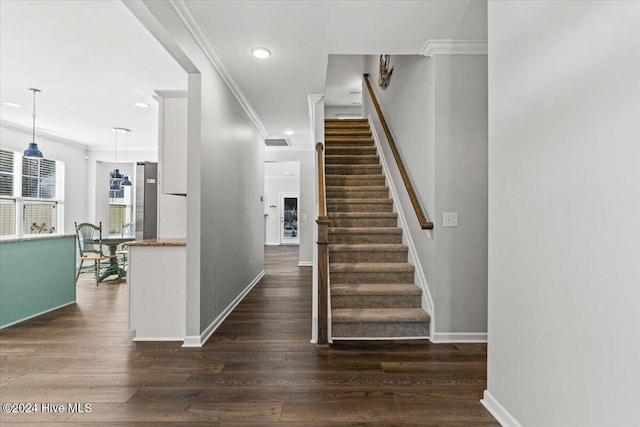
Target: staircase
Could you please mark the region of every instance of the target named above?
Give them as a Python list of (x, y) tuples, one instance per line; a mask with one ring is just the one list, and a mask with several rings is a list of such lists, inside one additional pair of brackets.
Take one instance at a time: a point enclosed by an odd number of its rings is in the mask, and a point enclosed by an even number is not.
[(402, 229), (397, 226), (397, 213), (393, 212), (393, 205), (373, 140), (367, 119), (327, 119), (325, 123), (325, 167), (327, 214), (331, 223), (329, 229), (329, 257), (332, 328), (331, 335), (333, 339), (359, 338), (403, 338), (428, 336), (430, 317), (421, 307), (421, 290), (414, 282), (415, 267), (408, 263), (408, 247), (402, 243)]

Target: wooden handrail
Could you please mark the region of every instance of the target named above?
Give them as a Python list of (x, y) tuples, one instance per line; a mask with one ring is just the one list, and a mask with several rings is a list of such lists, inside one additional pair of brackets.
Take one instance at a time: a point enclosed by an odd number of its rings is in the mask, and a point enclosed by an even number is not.
[(412, 184), (409, 176), (403, 163), (398, 149), (377, 99), (368, 79), (369, 74), (364, 74), (363, 76), (373, 103), (381, 122), (383, 128), (399, 170), (418, 220), (419, 223), (422, 229), (433, 229), (433, 222), (429, 221), (420, 204)]
[(318, 269), (317, 273), (318, 277), (318, 333), (317, 344), (328, 344), (328, 246), (329, 240), (328, 235), (328, 231), (330, 223), (326, 213), (325, 190), (325, 181), (323, 151), (323, 144), (319, 141), (316, 145), (318, 174), (318, 184), (319, 214), (317, 219), (318, 231)]
[(326, 216), (325, 195), (324, 165), (322, 152), (324, 147), (321, 142), (317, 142), (316, 147), (317, 156), (318, 174), (318, 186), (319, 208), (319, 216)]

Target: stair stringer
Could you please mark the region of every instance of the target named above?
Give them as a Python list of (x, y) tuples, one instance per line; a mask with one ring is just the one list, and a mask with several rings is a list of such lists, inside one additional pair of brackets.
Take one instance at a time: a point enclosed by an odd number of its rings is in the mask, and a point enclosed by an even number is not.
[[(391, 175), (390, 170), (375, 127), (371, 115), (368, 115), (369, 122), (373, 139), (377, 150), (384, 175), (387, 182), (393, 203), (394, 208), (398, 215), (399, 226), (403, 231), (403, 241), (408, 247), (408, 262), (414, 265), (415, 269), (415, 283), (422, 289), (422, 308), (430, 314), (431, 318), (429, 329), (429, 339), (433, 341), (435, 329), (435, 312), (433, 300), (422, 266), (417, 255), (417, 251), (410, 233), (405, 214), (401, 205), (396, 186)], [(429, 230), (426, 230), (427, 235), (433, 232)]]

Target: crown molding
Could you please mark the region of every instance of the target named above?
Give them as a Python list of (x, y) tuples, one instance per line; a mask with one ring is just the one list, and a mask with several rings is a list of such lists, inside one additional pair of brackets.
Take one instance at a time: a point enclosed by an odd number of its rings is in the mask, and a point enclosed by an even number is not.
[(312, 149), (315, 149), (316, 139), (315, 129), (316, 115), (316, 106), (320, 101), (324, 99), (324, 94), (307, 94), (309, 120), (311, 133), (311, 143)]
[(431, 57), (438, 54), (449, 55), (487, 55), (487, 40), (444, 40), (427, 40), (420, 52), (421, 55)]
[[(47, 131), (37, 130), (36, 135), (48, 140), (65, 145), (82, 150), (87, 151), (89, 150), (89, 146), (86, 144), (60, 137), (46, 132)], [(8, 129), (28, 135), (30, 138), (32, 135), (32, 128), (28, 128), (5, 120), (0, 120), (0, 127)]]
[(225, 65), (220, 53), (209, 35), (186, 1), (182, 0), (169, 0), (169, 3), (173, 8), (187, 28), (199, 47), (227, 85), (256, 127), (263, 137), (267, 139), (269, 134), (256, 112), (238, 86)]

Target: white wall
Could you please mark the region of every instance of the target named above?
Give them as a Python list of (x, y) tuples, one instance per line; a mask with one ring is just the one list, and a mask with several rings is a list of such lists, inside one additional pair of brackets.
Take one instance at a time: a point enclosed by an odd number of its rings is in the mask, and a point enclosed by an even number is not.
[[(86, 195), (91, 181), (85, 178), (87, 174), (86, 146), (72, 142), (66, 142), (60, 139), (36, 134), (36, 142), (46, 158), (63, 161), (65, 165), (64, 231), (60, 229), (60, 233), (75, 234), (74, 221), (82, 222), (91, 218), (87, 215)], [(0, 146), (4, 149), (19, 152), (23, 152), (32, 138), (31, 131), (24, 131), (11, 127), (7, 127), (3, 125), (0, 129)]]
[[(100, 221), (104, 223), (108, 223), (109, 214), (108, 199), (109, 175), (110, 168), (115, 162), (115, 155), (114, 151), (108, 150), (92, 150), (87, 153), (87, 163), (86, 181), (88, 184), (88, 190), (85, 195), (86, 211), (86, 221), (96, 223)], [(135, 163), (144, 161), (157, 162), (157, 151), (127, 151), (126, 156), (127, 161), (121, 163), (129, 166), (124, 167), (129, 171), (134, 170), (129, 176), (135, 186)], [(118, 153), (119, 162), (124, 159), (124, 151)]]
[(315, 206), (315, 174), (311, 172), (315, 170), (315, 151), (295, 151), (291, 150), (285, 151), (275, 151), (267, 150), (265, 153), (265, 160), (270, 162), (289, 161), (298, 161), (300, 164), (300, 180), (299, 187), (300, 197), (299, 204), (300, 208), (298, 221), (300, 237), (299, 256), (299, 264), (309, 267), (312, 263), (313, 246), (315, 243), (313, 240), (313, 228), (317, 214), (317, 210)]
[(325, 106), (325, 117), (328, 119), (346, 118), (359, 117), (362, 115), (363, 110), (361, 105), (359, 106)]
[[(266, 214), (266, 245), (278, 245), (280, 242), (280, 212), (281, 206), (280, 193), (299, 193), (300, 189), (300, 177), (271, 177), (267, 176), (265, 179), (264, 204), (264, 214)], [(275, 208), (270, 207), (275, 205)]]
[(488, 2), (489, 66), (489, 312), (488, 387), (484, 402), (502, 417), (503, 425), (558, 427), (640, 426), (640, 342), (638, 338), (640, 287), (640, 223), (636, 220), (640, 211), (640, 3), (636, 2)]
[[(421, 229), (391, 152), (385, 140), (382, 145), (385, 156), (390, 165), (392, 178), (398, 188), (399, 200), (408, 223), (408, 229), (416, 248), (435, 306), (432, 315), (435, 328), (433, 340), (485, 339), (487, 308), (487, 115), (486, 55), (440, 55), (432, 57), (393, 55), (392, 60), (394, 70), (390, 84), (384, 91), (377, 85), (379, 56), (368, 56), (365, 61), (371, 84), (381, 105), (415, 189), (428, 217), (435, 224), (432, 232)], [(363, 93), (365, 115), (371, 114), (378, 136), (384, 139), (384, 132), (367, 94)], [(458, 228), (443, 228), (442, 212), (458, 212)]]
[(132, 182), (131, 190), (132, 192), (132, 202), (135, 206), (135, 181), (137, 177), (135, 177), (135, 163), (131, 162), (123, 163), (96, 161), (95, 168), (96, 172), (94, 182), (89, 186), (92, 190), (95, 200), (95, 213), (90, 222), (97, 224), (101, 222), (103, 226), (103, 235), (109, 234), (110, 214), (110, 202), (109, 198), (110, 178), (110, 173), (117, 167), (122, 175), (127, 175)]

